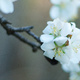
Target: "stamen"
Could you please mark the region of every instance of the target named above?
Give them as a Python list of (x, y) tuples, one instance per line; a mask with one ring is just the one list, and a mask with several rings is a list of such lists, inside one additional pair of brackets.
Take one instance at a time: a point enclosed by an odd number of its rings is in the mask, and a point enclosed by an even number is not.
[(75, 46), (73, 49), (77, 54), (78, 50)]

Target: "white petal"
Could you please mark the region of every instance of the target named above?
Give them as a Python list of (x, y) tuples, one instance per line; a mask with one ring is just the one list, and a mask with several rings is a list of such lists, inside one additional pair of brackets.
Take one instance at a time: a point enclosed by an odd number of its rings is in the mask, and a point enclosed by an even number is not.
[[(69, 80), (80, 80), (80, 75), (76, 72), (72, 72), (71, 71)], [(80, 72), (80, 71), (79, 70), (79, 72)]]
[(65, 42), (69, 39), (66, 37), (58, 37), (54, 39), (54, 40), (58, 46), (63, 46), (61, 45), (65, 44)]
[[(74, 42), (79, 40), (80, 42), (80, 37), (79, 39), (80, 35), (80, 29), (76, 28), (75, 27), (73, 33), (72, 31), (72, 36), (71, 41)], [(76, 39), (75, 37), (76, 35)]]
[(61, 36), (66, 36), (71, 33), (72, 29), (70, 23), (64, 23), (63, 27), (61, 31)]
[(61, 0), (49, 0), (52, 2), (50, 3), (56, 4), (60, 4)]
[(62, 29), (63, 27), (64, 22), (63, 22), (58, 18), (56, 18), (53, 22), (56, 28), (57, 26), (58, 30)]
[(40, 36), (41, 43), (42, 42), (46, 43), (52, 41), (53, 41), (54, 37), (54, 36), (46, 34), (44, 34)]
[(54, 19), (59, 17), (60, 10), (59, 12), (59, 7), (53, 6), (50, 10), (50, 16), (53, 20)]
[(45, 51), (52, 49), (56, 48), (55, 47), (55, 46), (54, 42), (50, 42), (48, 43), (44, 43), (41, 45), (41, 49)]
[(71, 57), (70, 61), (74, 63), (79, 63), (80, 61), (80, 50), (78, 49), (77, 48), (78, 52), (76, 53), (74, 52), (71, 56)]
[(62, 64), (62, 68), (65, 72), (69, 72), (70, 71), (68, 66), (67, 65), (69, 64)]
[(77, 58), (79, 61), (80, 63), (80, 47), (77, 53), (76, 52)]
[(8, 14), (8, 13), (12, 13), (14, 10), (13, 4), (11, 0), (0, 0), (0, 10), (5, 13)]
[(44, 56), (49, 57), (47, 58), (53, 59), (54, 55), (55, 54), (53, 50), (49, 50), (45, 52), (44, 51)]
[(70, 61), (75, 64), (75, 63), (79, 63), (79, 59), (78, 61), (76, 54), (74, 52), (71, 56)]
[(68, 64), (62, 64), (62, 67), (64, 71), (69, 72), (79, 72), (80, 70), (80, 69), (79, 65), (75, 63), (75, 64), (71, 62), (68, 62)]
[(52, 21), (48, 21), (47, 23), (48, 25), (43, 31), (43, 33), (48, 34), (52, 33), (52, 28), (50, 28), (54, 26), (54, 25)]
[(56, 55), (55, 59), (59, 61), (61, 64), (65, 64), (69, 62), (70, 60), (70, 58), (65, 54), (60, 54), (60, 56), (58, 55)]

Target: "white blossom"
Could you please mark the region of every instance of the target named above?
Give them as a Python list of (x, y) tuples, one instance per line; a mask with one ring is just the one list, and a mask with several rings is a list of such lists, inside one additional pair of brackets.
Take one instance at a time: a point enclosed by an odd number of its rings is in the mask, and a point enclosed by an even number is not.
[(66, 64), (62, 64), (62, 68), (65, 72), (69, 72), (69, 73), (73, 72), (77, 72), (75, 73), (80, 72), (80, 63), (74, 63), (70, 61)]
[(48, 21), (47, 23), (48, 25), (47, 26), (43, 31), (44, 34), (54, 35), (52, 36), (55, 38), (59, 36), (66, 36), (71, 33), (72, 29), (72, 28), (71, 24), (66, 22), (62, 22), (61, 20), (57, 18), (58, 19), (56, 19), (53, 21)]
[(12, 13), (14, 11), (14, 7), (13, 2), (17, 0), (0, 0), (0, 10), (4, 13), (9, 14), (7, 13)]
[(78, 9), (80, 6), (80, 0), (50, 0), (53, 5), (51, 9), (50, 10), (50, 16), (52, 19), (59, 18), (63, 20), (68, 20), (66, 21), (70, 20), (73, 20), (77, 18), (78, 16)]
[(72, 54), (71, 62), (72, 61), (74, 61), (74, 63), (79, 63), (80, 61), (80, 29), (76, 28), (75, 26), (73, 29), (72, 36), (70, 40), (71, 40), (71, 44), (73, 51), (74, 49), (74, 54)]
[(75, 64), (78, 64), (80, 61), (80, 29), (76, 28), (76, 27), (75, 23), (71, 22), (71, 23), (61, 21), (61, 20), (57, 18), (58, 19), (56, 19), (53, 21), (48, 21), (47, 24), (48, 24), (44, 30), (43, 31), (44, 35), (43, 33), (40, 37), (41, 42), (43, 42), (42, 46), (41, 44), (41, 49), (44, 50), (44, 55), (51, 59), (53, 59), (53, 57), (57, 60), (62, 64), (67, 64), (65, 63), (71, 62)]
[(65, 72), (69, 72), (70, 75), (69, 80), (80, 80), (80, 62), (78, 63), (74, 63), (70, 61), (66, 64), (62, 64), (62, 68)]
[(72, 72), (71, 71), (69, 80), (80, 80), (80, 72)]
[(60, 21), (59, 19), (55, 19), (54, 21), (50, 21), (46, 24), (49, 24), (47, 26), (43, 31), (44, 35), (43, 33), (40, 37), (40, 40), (44, 43), (41, 45), (41, 49), (44, 50), (44, 55), (51, 59), (53, 59), (54, 56), (56, 60), (60, 61), (60, 63), (67, 63), (70, 59), (72, 52), (73, 54), (73, 49), (71, 47), (69, 40), (70, 40), (67, 36), (71, 33), (73, 28), (72, 27), (70, 23)]

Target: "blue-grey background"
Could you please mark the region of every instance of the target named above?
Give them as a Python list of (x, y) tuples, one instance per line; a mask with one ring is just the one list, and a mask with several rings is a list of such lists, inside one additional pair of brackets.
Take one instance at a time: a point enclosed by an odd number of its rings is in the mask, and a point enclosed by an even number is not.
[[(47, 62), (43, 55), (43, 52), (39, 50), (35, 53), (33, 53), (31, 47), (23, 43), (13, 36), (9, 36), (7, 35), (5, 30), (0, 26), (0, 80), (68, 80), (69, 74), (64, 72), (61, 68), (60, 64), (54, 66), (50, 65), (51, 64)], [(14, 13), (5, 15), (5, 14), (0, 13), (5, 17), (11, 22), (12, 22), (12, 25), (16, 27), (21, 27), (33, 25), (34, 27), (34, 29), (32, 31), (39, 36), (42, 34), (42, 30), (46, 27), (47, 24), (45, 23), (50, 20), (51, 20), (49, 16), (49, 9), (50, 9), (52, 5), (49, 0), (19, 0), (14, 3), (15, 9)], [(35, 41), (34, 39), (27, 35), (28, 34), (23, 33), (23, 35), (33, 41)], [(79, 18), (75, 21), (77, 25), (79, 28), (80, 22), (80, 18)]]

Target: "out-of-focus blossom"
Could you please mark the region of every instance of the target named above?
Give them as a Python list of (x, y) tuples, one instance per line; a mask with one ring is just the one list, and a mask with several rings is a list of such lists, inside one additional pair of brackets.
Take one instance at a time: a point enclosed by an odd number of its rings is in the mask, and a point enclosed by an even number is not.
[(72, 72), (71, 71), (69, 80), (80, 80), (80, 72)]
[(74, 63), (70, 61), (66, 64), (62, 64), (62, 68), (65, 72), (69, 72), (69, 73), (73, 72), (77, 72), (75, 73), (80, 72), (80, 63)]
[(0, 10), (4, 13), (6, 14), (11, 13), (14, 11), (14, 7), (13, 2), (17, 0), (0, 0)]
[(62, 64), (62, 68), (64, 71), (69, 73), (70, 75), (69, 80), (80, 80), (80, 62), (78, 63), (74, 63), (70, 61), (66, 64)]
[(80, 0), (50, 0), (53, 5), (51, 9), (50, 10), (50, 16), (52, 19), (59, 18), (62, 20), (66, 20), (67, 21), (76, 19), (78, 16), (78, 9), (80, 6)]

